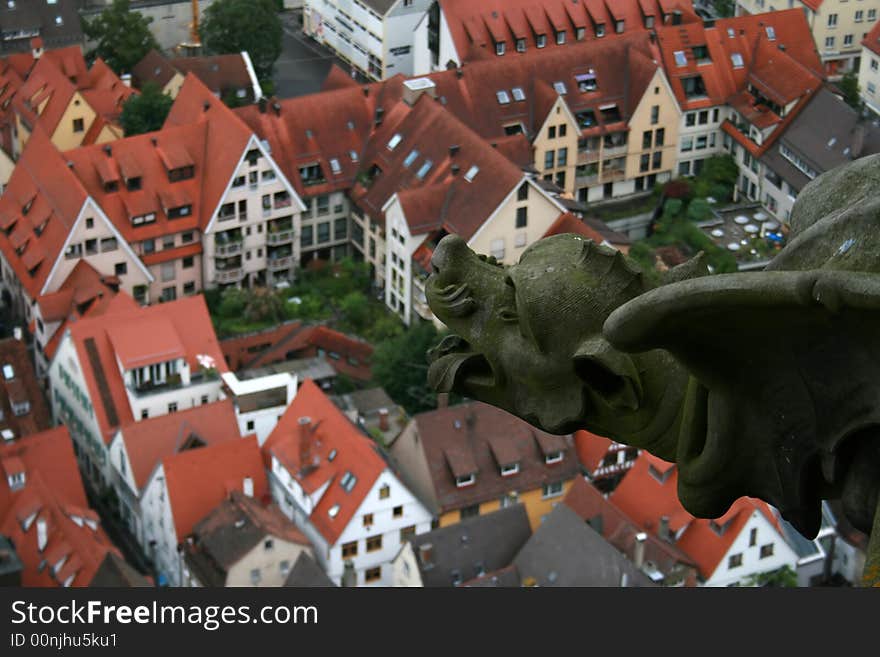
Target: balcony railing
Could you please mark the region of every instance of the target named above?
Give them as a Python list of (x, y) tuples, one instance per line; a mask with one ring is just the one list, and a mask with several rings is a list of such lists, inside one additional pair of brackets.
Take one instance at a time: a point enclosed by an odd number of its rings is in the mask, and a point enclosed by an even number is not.
[(241, 252), (243, 242), (239, 241), (220, 245), (219, 244), (215, 246), (215, 256), (229, 256), (237, 254)]
[(294, 231), (291, 229), (285, 231), (275, 232), (267, 232), (267, 242), (269, 245), (273, 245), (291, 242), (294, 238)]
[(290, 268), (293, 261), (293, 256), (282, 256), (284, 257), (268, 258), (266, 261), (268, 270), (273, 272)]
[(625, 179), (625, 171), (621, 169), (604, 169), (601, 175), (602, 182), (620, 181)]
[(598, 149), (579, 151), (578, 154), (577, 164), (586, 164), (595, 162), (600, 159), (600, 152)]
[(585, 174), (576, 176), (576, 184), (581, 185), (590, 184), (598, 181), (599, 177), (598, 173), (593, 173), (591, 174)]
[(175, 374), (167, 377), (164, 382), (156, 383), (149, 381), (143, 383), (139, 385), (129, 385), (128, 387), (131, 392), (140, 397), (152, 395), (182, 388), (183, 384), (179, 374)]
[(605, 146), (602, 151), (603, 158), (609, 158), (611, 157), (625, 155), (627, 152), (627, 144), (616, 146)]
[(231, 268), (223, 270), (217, 270), (215, 276), (216, 281), (219, 283), (230, 283), (239, 282), (243, 277), (244, 273), (241, 267)]
[(279, 199), (277, 198), (273, 200), (273, 205), (275, 209), (279, 209), (284, 208), (291, 207), (292, 203), (292, 198), (288, 197), (285, 199)]

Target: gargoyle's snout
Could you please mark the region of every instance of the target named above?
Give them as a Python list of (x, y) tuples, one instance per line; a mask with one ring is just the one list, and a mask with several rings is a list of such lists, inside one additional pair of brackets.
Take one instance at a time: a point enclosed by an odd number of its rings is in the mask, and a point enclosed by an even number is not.
[(447, 235), (438, 244), (431, 259), (432, 270), (434, 274), (447, 274), (451, 271), (455, 271), (459, 266), (463, 264), (470, 252), (465, 241), (457, 235)]

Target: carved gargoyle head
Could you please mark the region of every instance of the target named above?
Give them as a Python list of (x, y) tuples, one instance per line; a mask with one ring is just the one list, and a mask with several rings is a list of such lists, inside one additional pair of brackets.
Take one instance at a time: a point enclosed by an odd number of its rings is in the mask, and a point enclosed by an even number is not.
[(582, 427), (606, 435), (624, 436), (638, 446), (650, 447), (670, 458), (674, 453), (674, 441), (665, 448), (655, 443), (672, 422), (678, 405), (661, 401), (667, 386), (679, 376), (680, 368), (661, 351), (632, 355), (616, 350), (602, 336), (602, 325), (613, 310), (646, 290), (640, 273), (618, 251), (567, 233), (538, 241), (524, 252), (518, 264), (506, 268), (483, 256), (478, 256), (457, 236), (446, 236), (435, 250), (426, 291), (429, 304), (436, 316), (454, 332), (430, 352), (429, 383), (438, 391), (452, 391), (496, 405), (551, 433), (567, 433)]

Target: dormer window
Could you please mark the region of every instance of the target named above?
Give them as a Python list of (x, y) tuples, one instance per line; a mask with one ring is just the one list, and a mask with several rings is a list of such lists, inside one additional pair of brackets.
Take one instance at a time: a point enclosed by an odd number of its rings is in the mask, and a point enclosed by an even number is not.
[(575, 37), (577, 41), (581, 41), (584, 40), (585, 36), (585, 28), (583, 27), (577, 27), (575, 30)]
[(260, 154), (259, 149), (252, 149), (247, 152), (246, 156), (246, 160), (247, 160), (250, 166), (255, 166), (259, 160)]
[(466, 181), (471, 182), (473, 181), (479, 171), (479, 167), (476, 165), (472, 165), (466, 173), (464, 177)]
[(526, 97), (524, 92), (521, 87), (514, 87), (511, 91), (514, 100), (518, 102), (524, 101)]
[(557, 81), (552, 84), (554, 89), (559, 95), (563, 95), (567, 94), (567, 89), (565, 83), (561, 81)]
[(744, 65), (743, 56), (739, 53), (731, 53), (731, 60), (734, 68), (742, 68)]
[(544, 34), (538, 34), (540, 35), (536, 35), (536, 46), (539, 48), (544, 48), (546, 45), (546, 35)]
[(11, 491), (15, 491), (19, 490), (24, 487), (25, 483), (25, 474), (23, 471), (10, 474), (7, 478), (9, 487)]
[(526, 40), (523, 38), (519, 38), (517, 39), (516, 40), (516, 51), (521, 53), (526, 51)]
[(467, 475), (456, 477), (456, 486), (460, 488), (469, 486), (475, 484), (475, 474), (472, 473)]
[(649, 467), (649, 473), (654, 479), (660, 483), (665, 483), (668, 479), (674, 468), (670, 466), (665, 472), (662, 472), (652, 464)]
[(505, 54), (506, 45), (504, 41), (495, 42), (495, 49), (496, 55), (501, 56)]
[(604, 23), (598, 23), (595, 27), (595, 34), (597, 38), (602, 38), (605, 34), (605, 27)]
[(510, 103), (510, 96), (506, 90), (501, 90), (496, 92), (496, 97), (500, 105), (505, 105)]
[(615, 30), (617, 34), (624, 32), (625, 27), (625, 23), (624, 20), (620, 20), (615, 22)]
[(175, 182), (183, 180), (192, 179), (194, 176), (194, 166), (186, 166), (177, 168), (168, 171), (168, 177), (170, 182)]
[(677, 67), (683, 67), (687, 65), (687, 58), (685, 52), (680, 50), (681, 51), (674, 51), (674, 56), (675, 62)]
[(126, 181), (126, 187), (128, 191), (135, 191), (140, 190), (142, 185), (142, 181), (140, 175), (135, 177), (127, 178)]
[(32, 207), (34, 202), (34, 198), (31, 198), (22, 208), (22, 214), (27, 215)]
[(563, 29), (555, 33), (556, 43), (557, 45), (561, 45), (565, 44), (566, 40), (566, 33)]
[(137, 226), (155, 222), (156, 218), (156, 212), (152, 212), (143, 215), (133, 216), (131, 219), (132, 225)]
[(335, 175), (341, 174), (341, 166), (339, 160), (336, 158), (330, 158), (329, 163), (331, 168), (331, 172)]
[(557, 451), (547, 454), (545, 457), (545, 464), (554, 464), (563, 461), (563, 451)]
[(646, 16), (644, 22), (646, 30), (647, 29), (652, 29), (654, 26), (654, 17), (655, 16), (651, 15), (650, 16)]
[(588, 92), (595, 91), (597, 88), (596, 74), (592, 71), (588, 73), (575, 76), (579, 91), (583, 93)]
[(500, 471), (501, 476), (510, 476), (519, 473), (519, 463), (514, 463), (501, 466)]
[(775, 40), (776, 39), (775, 28), (772, 26), (766, 26), (766, 30), (767, 38), (771, 41)]
[(433, 164), (432, 160), (426, 160), (420, 168), (416, 174), (419, 179), (424, 179), (430, 170)]
[(694, 46), (692, 50), (694, 58), (698, 63), (702, 63), (712, 61), (709, 54), (708, 47), (704, 45), (699, 46)]
[(412, 165), (412, 164), (417, 158), (419, 153), (417, 149), (413, 149), (406, 157), (403, 163), (404, 167), (408, 167)]
[(174, 219), (184, 217), (190, 215), (192, 210), (192, 205), (185, 205), (177, 207), (168, 209), (168, 219)]

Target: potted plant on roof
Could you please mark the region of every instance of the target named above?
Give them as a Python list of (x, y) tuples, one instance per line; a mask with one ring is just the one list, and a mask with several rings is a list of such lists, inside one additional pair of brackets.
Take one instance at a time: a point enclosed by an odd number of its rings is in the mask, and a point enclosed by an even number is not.
[(199, 372), (204, 378), (212, 380), (218, 378), (219, 374), (215, 360), (212, 356), (205, 354), (198, 354), (196, 357), (199, 364)]

